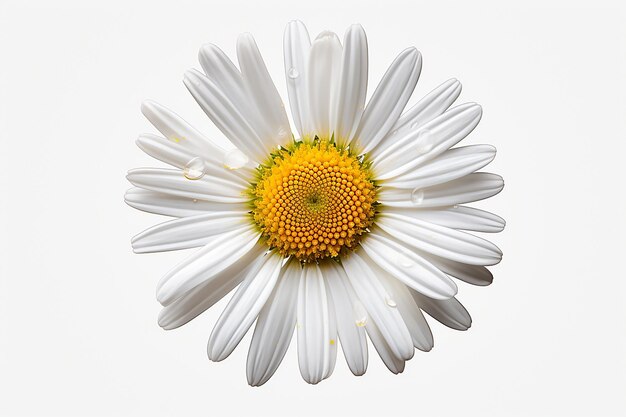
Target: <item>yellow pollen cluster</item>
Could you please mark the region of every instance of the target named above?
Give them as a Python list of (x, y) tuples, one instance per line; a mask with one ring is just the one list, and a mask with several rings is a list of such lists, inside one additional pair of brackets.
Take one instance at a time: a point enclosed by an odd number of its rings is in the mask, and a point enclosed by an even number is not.
[(375, 188), (362, 164), (347, 151), (338, 149), (332, 143), (316, 140), (308, 143), (298, 142), (292, 148), (279, 151), (273, 158), (271, 166), (262, 168), (261, 178), (255, 187), (253, 216), (269, 246), (277, 248), (284, 256), (294, 256), (302, 261), (311, 261), (328, 257), (336, 257), (344, 250), (356, 247), (361, 234), (371, 225), (374, 216)]

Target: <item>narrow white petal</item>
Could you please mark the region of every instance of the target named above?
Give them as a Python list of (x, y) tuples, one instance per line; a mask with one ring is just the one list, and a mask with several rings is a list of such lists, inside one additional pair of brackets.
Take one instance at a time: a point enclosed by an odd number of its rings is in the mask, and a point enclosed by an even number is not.
[(459, 81), (455, 79), (450, 79), (439, 86), (424, 97), (410, 109), (404, 113), (397, 121), (388, 134), (371, 153), (372, 159), (375, 159), (381, 150), (397, 139), (405, 135), (409, 130), (413, 130), (418, 128), (441, 114), (451, 106), (461, 93), (461, 85)]
[(410, 287), (424, 294), (437, 299), (449, 299), (457, 293), (457, 286), (450, 278), (431, 263), (381, 230), (376, 228), (362, 241), (361, 245), (372, 260), (384, 270)]
[(139, 210), (151, 213), (174, 217), (186, 217), (216, 211), (245, 211), (247, 207), (244, 202), (238, 203), (219, 203), (183, 197), (147, 190), (141, 188), (133, 187), (127, 191), (124, 198), (126, 203), (130, 206)]
[(212, 306), (240, 284), (251, 268), (255, 268), (257, 262), (261, 261), (262, 256), (267, 249), (267, 245), (258, 243), (251, 250), (229, 267), (202, 283), (191, 289), (182, 296), (163, 308), (159, 314), (158, 323), (163, 329), (168, 330), (177, 328), (187, 323), (205, 311)]
[(202, 109), (213, 122), (234, 145), (254, 161), (259, 162), (264, 160), (269, 154), (271, 147), (265, 144), (248, 121), (245, 116), (237, 107), (221, 90), (214, 82), (196, 70), (190, 70), (185, 73), (184, 80), (185, 85)]
[[(182, 170), (188, 169), (189, 167), (194, 165), (199, 158), (203, 160), (203, 172), (206, 174), (226, 179), (245, 187), (249, 184), (249, 179), (253, 177), (254, 172), (252, 166), (245, 166), (240, 169), (235, 170), (231, 169), (225, 165), (225, 158), (218, 162), (214, 160), (214, 156), (208, 157), (180, 145), (181, 142), (177, 142), (171, 141), (159, 136), (150, 134), (142, 134), (136, 141), (137, 146), (152, 157)], [(229, 150), (224, 156), (229, 155)]]
[(356, 251), (342, 259), (343, 267), (356, 294), (367, 311), (369, 317), (377, 326), (395, 356), (406, 360), (412, 358), (414, 351), (411, 336), (399, 311), (390, 304), (391, 297), (381, 283), (379, 277), (380, 270), (371, 263), (365, 254)]
[(467, 103), (455, 107), (416, 129), (410, 130), (403, 136), (393, 141), (376, 156), (372, 168), (377, 174), (378, 179), (385, 180), (410, 171), (416, 167), (436, 157), (466, 137), (478, 124), (482, 115), (482, 110), (480, 106), (474, 103)]
[(471, 326), (472, 320), (470, 315), (464, 307), (455, 297), (447, 300), (435, 300), (425, 296), (412, 290), (412, 295), (419, 307), (428, 313), (432, 317), (443, 324), (451, 328), (458, 330), (467, 330)]
[(333, 100), (334, 106), (331, 110), (331, 129), (334, 133), (336, 142), (340, 145), (347, 145), (353, 138), (361, 120), (366, 100), (368, 75), (368, 50), (366, 34), (361, 25), (353, 24), (347, 31), (344, 38), (344, 46), (340, 73)]
[(498, 194), (505, 186), (501, 176), (489, 173), (479, 172), (470, 174), (456, 180), (430, 187), (413, 189), (382, 186), (377, 193), (378, 201), (386, 206), (408, 208), (425, 208), (451, 206), (482, 200)]
[(336, 354), (336, 334), (331, 334), (331, 320), (327, 294), (321, 270), (317, 264), (306, 264), (303, 269), (298, 292), (297, 323), (298, 347), (298, 360), (301, 374), (304, 380), (311, 384), (317, 384), (328, 375), (334, 360), (331, 356)]
[(377, 226), (404, 243), (415, 248), (441, 257), (468, 264), (477, 265), (493, 265), (499, 263), (503, 254), (497, 246), (486, 240), (471, 234), (395, 213), (383, 212), (377, 218)]
[(127, 178), (129, 182), (136, 186), (144, 189), (166, 194), (193, 199), (204, 200), (217, 203), (242, 203), (248, 200), (244, 194), (245, 188), (240, 184), (232, 181), (217, 177), (206, 175), (196, 180), (191, 180), (185, 177), (183, 172), (179, 170), (169, 169), (145, 168), (140, 168), (129, 171)]
[(378, 326), (374, 322), (370, 322), (366, 327), (367, 332), (377, 352), (388, 369), (395, 374), (402, 373), (405, 367), (405, 360), (399, 358), (395, 355), (382, 334)]
[(337, 357), (338, 343), (338, 339), (337, 324), (335, 307), (330, 296), (327, 285), (325, 284), (326, 292), (328, 309), (329, 313), (329, 333), (331, 337), (330, 342), (329, 340), (330, 348), (329, 362), (323, 377), (323, 379), (329, 378), (332, 374), (334, 370), (336, 362)]
[(360, 304), (344, 270), (338, 263), (331, 261), (321, 265), (322, 270), (330, 297), (335, 308), (338, 335), (348, 365), (353, 374), (358, 376), (364, 374), (367, 368), (368, 356), (366, 334), (364, 329), (365, 321), (363, 315), (364, 311), (359, 311), (358, 306)]
[(318, 36), (313, 43), (310, 52), (307, 77), (309, 102), (309, 109), (311, 120), (310, 131), (305, 131), (304, 135), (316, 135), (323, 138), (330, 138), (331, 134), (330, 117), (330, 110), (334, 107), (332, 101), (334, 96), (333, 91), (337, 86), (341, 64), (342, 48), (336, 33), (325, 31)]
[(242, 75), (227, 55), (217, 46), (213, 44), (208, 43), (201, 46), (198, 56), (198, 59), (206, 75), (211, 79), (224, 91), (228, 91), (237, 90), (239, 95), (243, 96), (245, 90)]
[(298, 295), (298, 289), (301, 273), (301, 266), (293, 257), (282, 269), (274, 291), (261, 311), (257, 320), (247, 360), (247, 375), (248, 383), (252, 386), (261, 386), (272, 377), (282, 361), (291, 341), (296, 323), (296, 311)]
[(214, 236), (232, 231), (244, 225), (249, 224), (251, 220), (245, 211), (230, 211), (226, 212), (212, 212), (168, 221), (152, 227), (135, 236), (131, 241), (134, 253), (146, 253), (177, 250), (205, 246)]
[(203, 70), (206, 75), (237, 108), (242, 113), (248, 116), (252, 113), (244, 81), (241, 73), (234, 64), (220, 48), (212, 44), (205, 44), (200, 49), (198, 58)]
[(263, 110), (266, 106), (259, 108), (253, 98), (251, 93), (247, 87), (246, 81), (239, 70), (223, 51), (215, 45), (211, 44), (204, 44), (200, 50), (199, 55), (199, 60), (204, 71), (208, 78), (216, 84), (224, 95), (229, 99), (250, 125), (260, 138), (266, 137), (271, 125), (270, 119), (264, 114)]
[(207, 351), (209, 358), (213, 361), (220, 361), (229, 356), (239, 343), (255, 320), (272, 292), (280, 273), (284, 258), (280, 255), (272, 252), (264, 256), (257, 269), (250, 270), (222, 313), (211, 333), (208, 343)]
[(486, 286), (491, 284), (493, 280), (493, 276), (487, 268), (483, 266), (466, 264), (439, 257), (422, 251), (416, 250), (416, 252), (446, 274), (473, 285), (482, 286)]
[(505, 220), (498, 216), (489, 212), (471, 207), (465, 206), (453, 206), (438, 208), (428, 209), (393, 207), (385, 207), (385, 212), (394, 213), (411, 217), (450, 228), (473, 231), (493, 233), (502, 231), (506, 225)]
[(190, 152), (203, 156), (206, 159), (214, 162), (218, 162), (222, 160), (225, 151), (220, 147), (216, 145), (187, 123), (177, 114), (165, 107), (151, 100), (145, 100), (141, 106), (141, 110), (144, 115), (162, 134), (167, 139), (179, 145)]
[(162, 278), (157, 287), (157, 299), (163, 305), (167, 305), (194, 287), (212, 278), (228, 268), (253, 248), (259, 237), (258, 233), (252, 225), (245, 225), (239, 229), (216, 236), (206, 245), (184, 261), (173, 268)]
[(494, 159), (496, 152), (495, 147), (488, 145), (472, 145), (464, 147), (454, 148), (446, 151), (439, 156), (410, 171), (406, 172), (388, 180), (384, 181), (385, 185), (397, 188), (407, 188), (412, 189), (429, 187), (451, 181), (465, 176), (482, 168), (488, 164)]
[(411, 336), (414, 346), (423, 351), (430, 351), (434, 344), (433, 336), (429, 327), (420, 309), (413, 298), (409, 289), (405, 284), (383, 272), (379, 276), (381, 282), (385, 287), (390, 297), (388, 303), (396, 306), (404, 321)]
[(309, 34), (304, 24), (299, 21), (290, 21), (287, 26), (284, 35), (284, 63), (286, 76), (287, 88), (291, 110), (295, 126), (301, 136), (312, 130), (309, 119), (309, 102), (307, 90), (307, 84), (308, 62), (311, 45)]
[(237, 54), (241, 71), (251, 105), (258, 116), (257, 132), (267, 148), (274, 149), (280, 145), (285, 145), (292, 140), (291, 130), (282, 100), (272, 80), (252, 35), (244, 32), (237, 40)]
[(369, 152), (384, 138), (398, 119), (414, 89), (420, 74), (422, 62), (421, 54), (414, 48), (407, 48), (395, 59), (385, 74), (371, 97), (363, 114), (355, 139), (363, 152)]

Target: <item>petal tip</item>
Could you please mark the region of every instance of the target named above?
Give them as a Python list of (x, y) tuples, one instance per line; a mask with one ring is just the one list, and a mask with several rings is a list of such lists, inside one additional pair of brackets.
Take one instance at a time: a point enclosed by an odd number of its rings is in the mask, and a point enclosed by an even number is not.
[(333, 32), (329, 30), (325, 30), (321, 32), (320, 32), (317, 37), (316, 36), (315, 42), (322, 41), (333, 41), (335, 40), (339, 41), (338, 37), (335, 32)]
[(164, 282), (163, 284), (160, 283), (157, 288), (156, 293), (156, 298), (159, 303), (164, 306), (170, 304), (172, 300), (172, 296), (170, 291), (168, 287), (167, 287)]
[(410, 58), (413, 62), (414, 63), (421, 61), (421, 53), (416, 47), (412, 46), (407, 48), (400, 54), (405, 56), (406, 58)]
[(185, 83), (190, 82), (198, 81), (201, 78), (202, 74), (198, 71), (195, 69), (189, 69), (184, 72), (183, 76), (183, 80)]
[(255, 40), (253, 36), (250, 32), (243, 32), (238, 36), (237, 41), (237, 47), (245, 46), (255, 44)]
[(148, 117), (148, 115), (154, 112), (154, 108), (159, 106), (158, 103), (153, 100), (149, 99), (146, 99), (141, 102), (140, 106), (140, 110), (144, 116)]
[(360, 23), (354, 23), (349, 26), (348, 31), (349, 32), (354, 30), (355, 31), (362, 32), (364, 33), (365, 31), (363, 27)]

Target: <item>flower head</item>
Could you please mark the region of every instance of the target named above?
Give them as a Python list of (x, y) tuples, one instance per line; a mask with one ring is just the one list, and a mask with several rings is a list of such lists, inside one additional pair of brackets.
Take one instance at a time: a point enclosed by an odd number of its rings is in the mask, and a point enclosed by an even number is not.
[(141, 149), (175, 169), (135, 169), (127, 175), (134, 187), (126, 193), (126, 202), (135, 208), (176, 218), (151, 228), (132, 238), (135, 252), (142, 253), (201, 247), (164, 276), (157, 288), (157, 300), (164, 306), (158, 324), (169, 330), (187, 323), (237, 287), (209, 338), (208, 353), (210, 360), (224, 360), (256, 321), (248, 358), (247, 374), (250, 385), (262, 385), (273, 375), (286, 352), (296, 328), (300, 371), (307, 383), (318, 383), (332, 373), (339, 344), (354, 375), (364, 374), (368, 363), (367, 334), (387, 367), (394, 373), (401, 372), (416, 348), (428, 352), (434, 343), (424, 312), (453, 329), (466, 330), (471, 324), (470, 316), (456, 298), (457, 288), (454, 278), (476, 285), (489, 285), (493, 277), (485, 266), (499, 263), (502, 254), (495, 245), (465, 231), (498, 232), (504, 228), (503, 218), (462, 204), (491, 197), (501, 190), (504, 182), (498, 175), (476, 172), (494, 159), (496, 149), (487, 145), (453, 147), (475, 128), (483, 112), (473, 102), (450, 108), (461, 92), (458, 80), (448, 80), (404, 112), (421, 71), (421, 54), (414, 48), (406, 49), (395, 59), (366, 104), (368, 69), (367, 39), (361, 25), (350, 26), (342, 44), (333, 32), (322, 32), (312, 43), (302, 22), (288, 23), (284, 43), (286, 81), (295, 131), (294, 135), (282, 102), (251, 34), (242, 34), (237, 43), (238, 69), (216, 45), (203, 45), (199, 55), (204, 74), (191, 69), (183, 81), (197, 102), (233, 145), (229, 150), (219, 147), (166, 108), (148, 100), (141, 110), (163, 136), (144, 134), (136, 141)]

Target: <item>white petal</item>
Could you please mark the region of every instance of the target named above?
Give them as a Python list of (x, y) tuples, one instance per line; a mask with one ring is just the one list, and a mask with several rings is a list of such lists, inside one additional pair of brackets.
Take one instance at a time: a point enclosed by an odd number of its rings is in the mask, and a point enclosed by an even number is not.
[(482, 168), (488, 164), (494, 159), (496, 152), (495, 147), (488, 145), (474, 145), (464, 147), (454, 148), (446, 151), (439, 156), (414, 169), (399, 175), (384, 182), (385, 185), (397, 188), (407, 188), (412, 189), (429, 187), (451, 181), (469, 174)]
[(448, 327), (458, 330), (467, 330), (471, 325), (471, 317), (467, 311), (463, 306), (455, 297), (447, 300), (435, 300), (427, 297), (412, 290), (412, 295), (419, 307), (428, 313), (432, 317)]
[(203, 246), (209, 242), (214, 236), (232, 231), (244, 225), (249, 224), (251, 220), (246, 212), (228, 211), (230, 212), (211, 212), (173, 220), (156, 225), (135, 236), (131, 241), (135, 253), (145, 253), (178, 250)]
[(326, 290), (327, 300), (329, 315), (329, 333), (331, 337), (329, 342), (330, 346), (330, 360), (325, 373), (323, 376), (323, 380), (331, 376), (334, 370), (336, 362), (338, 345), (338, 335), (337, 328), (336, 313), (335, 308), (325, 283)]
[(294, 20), (288, 23), (284, 35), (284, 61), (288, 93), (291, 110), (295, 126), (301, 136), (312, 130), (311, 126), (306, 123), (310, 123), (308, 113), (309, 101), (307, 91), (307, 82), (308, 62), (311, 45), (309, 34), (305, 26), (302, 22)]
[(184, 261), (173, 268), (162, 278), (157, 287), (157, 299), (163, 305), (167, 305), (194, 287), (214, 277), (231, 266), (253, 248), (259, 236), (253, 225), (246, 225), (235, 231), (216, 236), (206, 245)]
[(250, 108), (250, 104), (243, 78), (240, 72), (233, 63), (221, 49), (215, 45), (211, 44), (205, 44), (200, 49), (198, 58), (205, 74), (236, 107), (243, 114), (250, 116), (252, 112)]
[(396, 207), (403, 207), (424, 208), (449, 206), (482, 200), (498, 194), (505, 186), (501, 176), (489, 173), (479, 172), (470, 174), (456, 180), (430, 187), (413, 189), (382, 186), (378, 192), (378, 201), (387, 206)]
[(378, 154), (374, 160), (372, 167), (380, 180), (388, 179), (407, 172), (439, 155), (466, 137), (478, 124), (482, 115), (482, 110), (480, 106), (474, 103), (467, 103), (455, 107), (416, 129), (410, 130), (403, 136), (393, 141)]
[(331, 138), (330, 111), (333, 107), (333, 91), (337, 86), (341, 64), (342, 47), (336, 34), (325, 30), (314, 41), (310, 50), (307, 78), (309, 102), (310, 122), (311, 131), (305, 131), (305, 135), (316, 135), (322, 138)]
[(200, 50), (199, 55), (199, 60), (204, 71), (207, 76), (233, 104), (243, 116), (260, 138), (264, 138), (269, 130), (268, 119), (265, 115), (262, 110), (257, 107), (241, 73), (224, 52), (218, 46), (211, 44), (204, 44)]
[(262, 256), (267, 249), (266, 244), (257, 244), (254, 248), (244, 255), (232, 265), (199, 285), (191, 289), (186, 293), (162, 309), (159, 315), (158, 322), (161, 327), (166, 330), (174, 329), (183, 325), (190, 321), (205, 311), (212, 306), (240, 284), (251, 268), (256, 268), (256, 263), (261, 261)]
[(322, 270), (330, 297), (335, 309), (338, 335), (348, 365), (353, 374), (358, 376), (364, 374), (367, 368), (368, 356), (366, 334), (363, 326), (364, 322), (362, 315), (364, 313), (358, 310), (357, 303), (360, 304), (344, 270), (339, 264), (333, 261), (329, 261), (321, 265)]
[(298, 292), (298, 305), (297, 310), (298, 360), (301, 374), (304, 380), (311, 384), (317, 384), (332, 372), (331, 367), (334, 361), (331, 356), (336, 354), (336, 334), (331, 334), (330, 312), (324, 280), (318, 264), (306, 264), (303, 269)]
[(396, 279), (383, 272), (379, 276), (381, 282), (385, 287), (390, 297), (388, 304), (395, 305), (402, 317), (411, 336), (414, 346), (423, 351), (430, 351), (434, 344), (433, 336), (429, 327), (421, 311), (412, 296), (407, 286)]
[(284, 258), (278, 254), (273, 252), (264, 256), (257, 269), (250, 270), (222, 313), (215, 326), (209, 339), (207, 350), (209, 358), (213, 361), (220, 361), (229, 356), (239, 343), (255, 320), (272, 292), (280, 273)]
[(373, 261), (384, 270), (410, 287), (424, 294), (437, 299), (446, 299), (454, 296), (457, 292), (457, 286), (450, 278), (429, 262), (403, 245), (380, 229), (373, 229), (361, 243), (362, 246)]
[(490, 242), (474, 235), (414, 218), (393, 213), (382, 212), (377, 218), (377, 226), (404, 243), (415, 248), (441, 257), (468, 264), (477, 265), (493, 265), (501, 261), (502, 253), (499, 248)]
[[(242, 167), (245, 169), (239, 170), (229, 169), (225, 164), (225, 158), (218, 162), (214, 160), (214, 156), (207, 157), (185, 147), (181, 146), (181, 142), (175, 142), (156, 135), (148, 134), (142, 134), (136, 141), (137, 146), (152, 157), (182, 170), (193, 164), (196, 159), (201, 158), (204, 162), (203, 172), (207, 174), (223, 178), (246, 187), (249, 183), (249, 179), (253, 177), (254, 172), (252, 167)], [(229, 151), (223, 156), (229, 155)]]
[(331, 128), (334, 132), (337, 145), (347, 145), (355, 134), (361, 120), (365, 104), (367, 90), (368, 72), (368, 51), (366, 34), (361, 25), (353, 24), (347, 31), (344, 38), (344, 46), (340, 73), (333, 101), (335, 106), (331, 110)]
[(377, 326), (374, 322), (370, 322), (366, 327), (367, 332), (376, 350), (384, 363), (391, 372), (395, 374), (402, 373), (405, 367), (405, 360), (398, 358), (393, 352)]
[(169, 169), (144, 168), (140, 168), (129, 171), (127, 178), (129, 182), (138, 187), (148, 190), (192, 199), (205, 200), (218, 203), (241, 203), (250, 200), (243, 194), (245, 189), (242, 185), (226, 179), (205, 175), (201, 178), (196, 180), (187, 179), (182, 171)]
[(421, 256), (426, 259), (436, 267), (445, 273), (458, 279), (473, 285), (482, 286), (486, 286), (491, 284), (493, 280), (493, 276), (489, 270), (486, 267), (477, 265), (470, 265), (443, 258), (421, 251), (415, 251)]
[(128, 190), (125, 195), (125, 202), (130, 206), (139, 210), (157, 214), (175, 217), (184, 217), (196, 215), (214, 211), (244, 211), (248, 208), (245, 203), (218, 203), (207, 201), (176, 196), (143, 189), (134, 187)]
[(383, 211), (413, 217), (425, 221), (447, 227), (464, 230), (493, 233), (502, 231), (505, 226), (505, 220), (498, 216), (489, 212), (471, 207), (465, 206), (453, 206), (449, 207), (428, 209), (410, 208), (386, 207)]
[(399, 358), (409, 359), (413, 356), (414, 352), (411, 336), (398, 310), (390, 305), (389, 301), (391, 297), (378, 278), (380, 271), (365, 254), (356, 251), (341, 259), (344, 269), (355, 292), (367, 311), (369, 316), (376, 324), (394, 355)]
[(409, 130), (413, 130), (418, 128), (444, 112), (451, 106), (461, 93), (461, 85), (459, 81), (455, 79), (450, 79), (439, 86), (424, 97), (410, 109), (403, 114), (397, 121), (387, 136), (371, 152), (372, 159), (376, 159), (378, 153), (388, 145), (397, 139), (405, 135)]
[(141, 110), (144, 115), (163, 135), (167, 139), (177, 144), (192, 153), (200, 155), (206, 159), (214, 162), (218, 162), (222, 160), (225, 151), (220, 147), (216, 145), (191, 126), (175, 113), (167, 108), (151, 100), (145, 100), (141, 106)]
[(301, 273), (301, 266), (293, 257), (282, 269), (274, 291), (261, 311), (257, 320), (247, 360), (247, 373), (248, 383), (252, 386), (261, 386), (272, 377), (283, 359), (291, 341), (296, 323), (296, 313), (298, 289)]
[(265, 144), (248, 121), (245, 116), (237, 107), (221, 90), (214, 82), (196, 70), (190, 70), (185, 73), (184, 80), (185, 85), (203, 110), (213, 122), (235, 146), (256, 162), (263, 161), (269, 154), (271, 147)]
[(385, 74), (371, 97), (363, 114), (355, 139), (363, 152), (369, 152), (385, 137), (397, 120), (409, 99), (414, 89), (420, 74), (422, 62), (421, 54), (414, 48), (407, 48), (395, 59)]
[(244, 32), (237, 40), (237, 54), (241, 71), (251, 104), (259, 118), (257, 126), (257, 132), (267, 147), (274, 149), (280, 145), (285, 145), (292, 140), (291, 130), (282, 100), (272, 80), (252, 35)]

